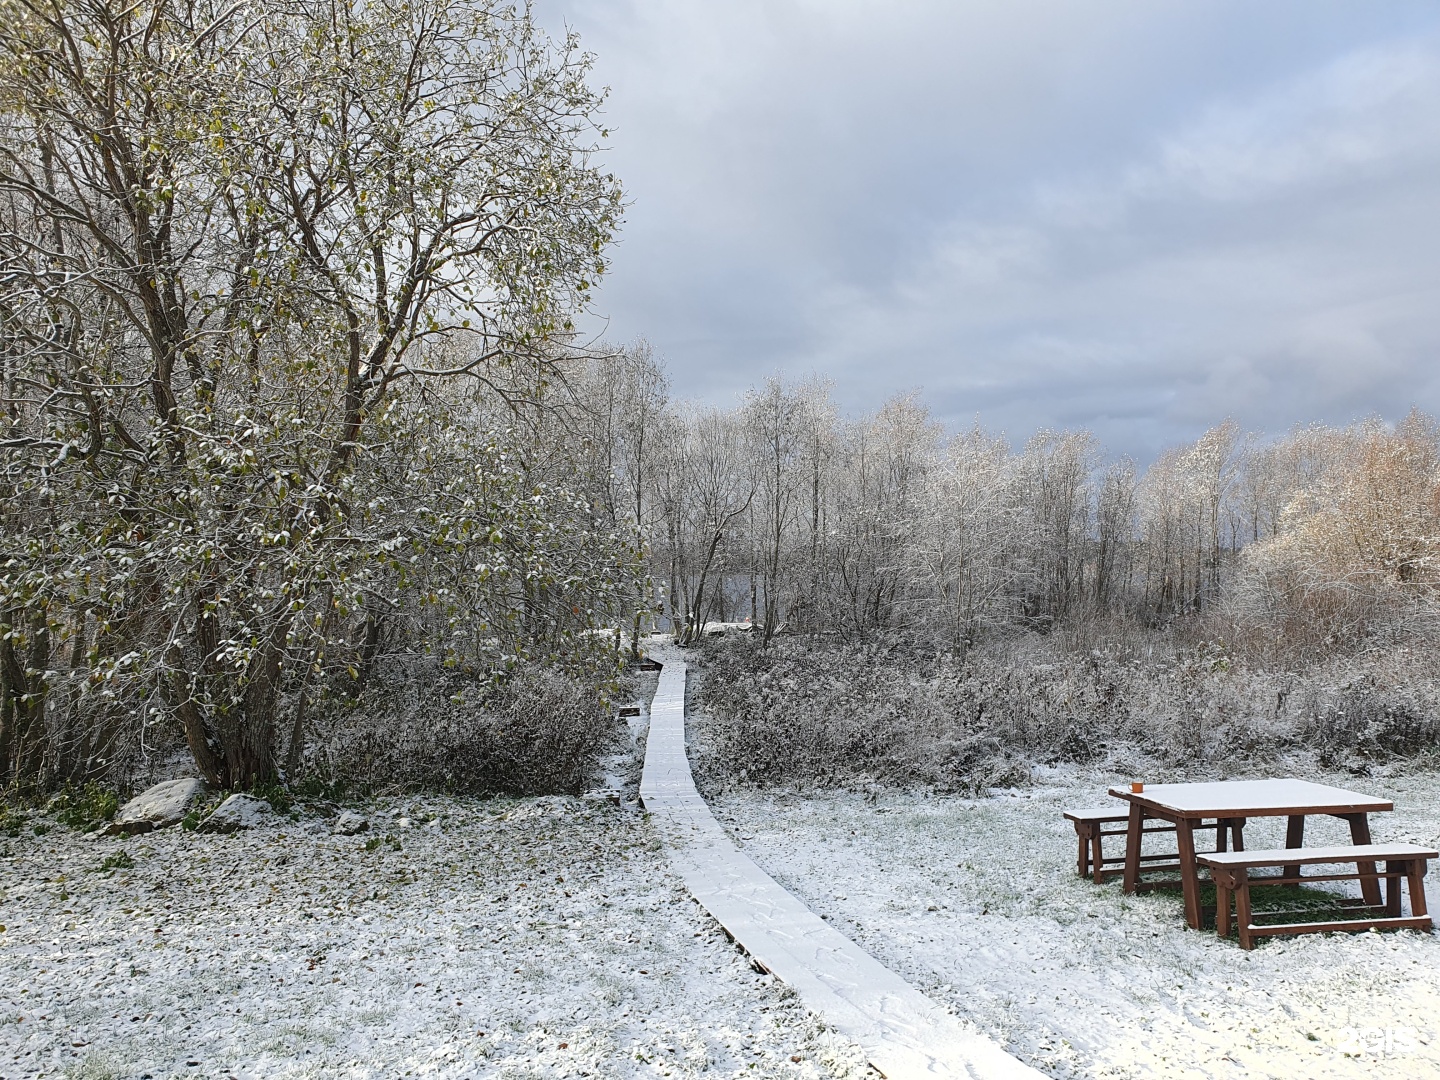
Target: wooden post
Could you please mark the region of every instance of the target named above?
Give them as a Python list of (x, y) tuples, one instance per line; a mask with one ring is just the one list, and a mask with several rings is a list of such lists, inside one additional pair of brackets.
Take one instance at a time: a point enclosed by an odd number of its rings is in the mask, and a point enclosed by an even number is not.
[(1211, 873), (1216, 885), (1217, 897), (1217, 910), (1216, 915), (1217, 935), (1222, 938), (1228, 938), (1231, 930), (1231, 908), (1234, 882), (1233, 875), (1228, 871), (1221, 870)]
[(1428, 915), (1423, 879), (1426, 873), (1428, 860), (1421, 858), (1417, 858), (1409, 861), (1407, 874), (1410, 897), (1411, 915), (1417, 917), (1422, 917)]
[(1253, 949), (1254, 942), (1250, 931), (1252, 920), (1248, 880), (1248, 873), (1244, 867), (1234, 870), (1234, 890), (1238, 936), (1242, 949), (1249, 950)]
[[(1286, 839), (1286, 848), (1299, 848), (1303, 846), (1305, 819), (1304, 815), (1297, 814), (1288, 816)], [(1290, 864), (1283, 867), (1282, 876), (1286, 878), (1299, 878), (1301, 871), (1300, 864)]]
[(1123, 883), (1123, 892), (1127, 894), (1136, 893), (1138, 884), (1143, 827), (1144, 811), (1137, 803), (1131, 802), (1126, 845), (1126, 856)]
[(1402, 884), (1401, 879), (1408, 869), (1408, 863), (1404, 861), (1387, 860), (1385, 867), (1386, 876), (1385, 881), (1385, 913), (1388, 918), (1400, 918), (1402, 914), (1401, 898)]
[(1193, 832), (1194, 826), (1193, 820), (1181, 817), (1176, 821), (1180, 868), (1187, 924), (1192, 928), (1198, 929), (1201, 925), (1198, 872)]

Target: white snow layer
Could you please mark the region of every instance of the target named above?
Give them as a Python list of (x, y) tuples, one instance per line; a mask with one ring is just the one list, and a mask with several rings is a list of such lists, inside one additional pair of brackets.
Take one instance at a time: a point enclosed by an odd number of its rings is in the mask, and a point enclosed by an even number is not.
[[(1209, 932), (1186, 929), (1178, 891), (1124, 896), (1118, 881), (1101, 886), (1076, 877), (1074, 827), (1060, 816), (1064, 806), (1103, 804), (1105, 788), (1120, 778), (1052, 774), (1035, 788), (981, 800), (900, 795), (730, 793), (710, 801), (716, 815), (763, 869), (908, 981), (1000, 1041), (1011, 1053), (1054, 1077), (1336, 1078), (1440, 1076), (1440, 936), (1412, 932), (1318, 935), (1268, 940), (1251, 954)], [(1390, 779), (1330, 778), (1329, 782), (1395, 798), (1395, 812), (1370, 815), (1375, 840), (1433, 843), (1440, 834), (1440, 785), (1433, 773)], [(1247, 847), (1283, 846), (1284, 819), (1252, 819), (1246, 830)], [(1345, 822), (1311, 818), (1307, 825), (1306, 845), (1350, 842)], [(1431, 913), (1440, 907), (1440, 878), (1428, 877)]]
[[(682, 889), (645, 818), (606, 804), (567, 799), (471, 801), (429, 798), (380, 801), (368, 834), (338, 837), (288, 821), (227, 837), (168, 830), (132, 838), (87, 839), (62, 828), (0, 841), (0, 1077), (470, 1077), (845, 1076), (865, 1073), (860, 1050), (813, 1019), (774, 981), (757, 974)], [(765, 870), (895, 971), (1039, 1069), (1056, 1077), (1411, 1077), (1440, 1075), (1440, 937), (1413, 933), (1308, 936), (1266, 942), (1252, 953), (1185, 926), (1178, 894), (1133, 896), (1074, 877), (1074, 835), (1060, 808), (1094, 803), (1117, 777), (1049, 774), (1035, 788), (982, 800), (901, 795), (724, 795), (712, 803), (721, 822)], [(1395, 798), (1395, 813), (1371, 815), (1375, 839), (1433, 843), (1440, 834), (1440, 783), (1434, 774), (1329, 782)], [(1283, 819), (1247, 826), (1250, 847), (1283, 843)], [(1343, 822), (1311, 823), (1306, 844), (1346, 841)], [(134, 868), (98, 869), (123, 851)], [(1431, 904), (1440, 909), (1440, 875), (1431, 874)]]
[[(226, 837), (167, 830), (130, 839), (89, 839), (59, 827), (0, 843), (0, 1078), (33, 1077), (509, 1077), (719, 1075), (794, 1077), (866, 1075), (860, 1049), (822, 1026), (769, 976), (760, 975), (682, 890), (644, 817), (606, 804), (559, 798), (485, 801), (428, 799), (381, 802), (368, 834), (341, 836), (288, 821)], [(134, 868), (99, 869), (123, 851)]]

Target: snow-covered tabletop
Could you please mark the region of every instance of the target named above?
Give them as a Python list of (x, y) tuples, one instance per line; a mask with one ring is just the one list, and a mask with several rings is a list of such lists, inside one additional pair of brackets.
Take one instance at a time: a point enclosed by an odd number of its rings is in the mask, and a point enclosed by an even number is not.
[(1300, 779), (1281, 778), (1255, 780), (1145, 785), (1143, 792), (1137, 793), (1118, 787), (1109, 789), (1112, 796), (1187, 817), (1253, 816), (1368, 813), (1394, 810), (1392, 801)]

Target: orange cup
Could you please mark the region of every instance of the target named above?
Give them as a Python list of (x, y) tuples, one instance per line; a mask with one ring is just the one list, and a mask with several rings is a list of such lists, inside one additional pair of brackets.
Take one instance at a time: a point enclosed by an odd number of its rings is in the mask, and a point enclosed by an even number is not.
[(1131, 784), (1132, 793), (1142, 793), (1144, 789), (1144, 782), (1134, 781)]

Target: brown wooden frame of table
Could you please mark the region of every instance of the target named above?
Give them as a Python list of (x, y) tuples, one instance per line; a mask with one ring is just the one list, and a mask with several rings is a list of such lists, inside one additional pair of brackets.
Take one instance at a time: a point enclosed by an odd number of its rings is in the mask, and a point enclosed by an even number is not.
[[(1139, 882), (1143, 821), (1148, 816), (1175, 824), (1187, 926), (1200, 928), (1199, 866), (1196, 860), (1194, 830), (1199, 821), (1208, 818), (1231, 822), (1236, 850), (1242, 850), (1244, 822), (1250, 817), (1287, 816), (1286, 848), (1300, 848), (1303, 842), (1305, 816), (1312, 815), (1334, 816), (1348, 821), (1353, 845), (1371, 844), (1368, 813), (1394, 810), (1391, 801), (1300, 780), (1276, 780), (1150, 785), (1141, 793), (1111, 787), (1109, 795), (1130, 802), (1123, 892), (1136, 893)], [(1381, 907), (1380, 885), (1374, 862), (1358, 864), (1363, 899), (1368, 906)], [(1299, 877), (1300, 866), (1285, 866), (1284, 877)], [(1212, 794), (1201, 789), (1224, 789), (1223, 794)], [(1166, 804), (1167, 796), (1182, 805)]]

